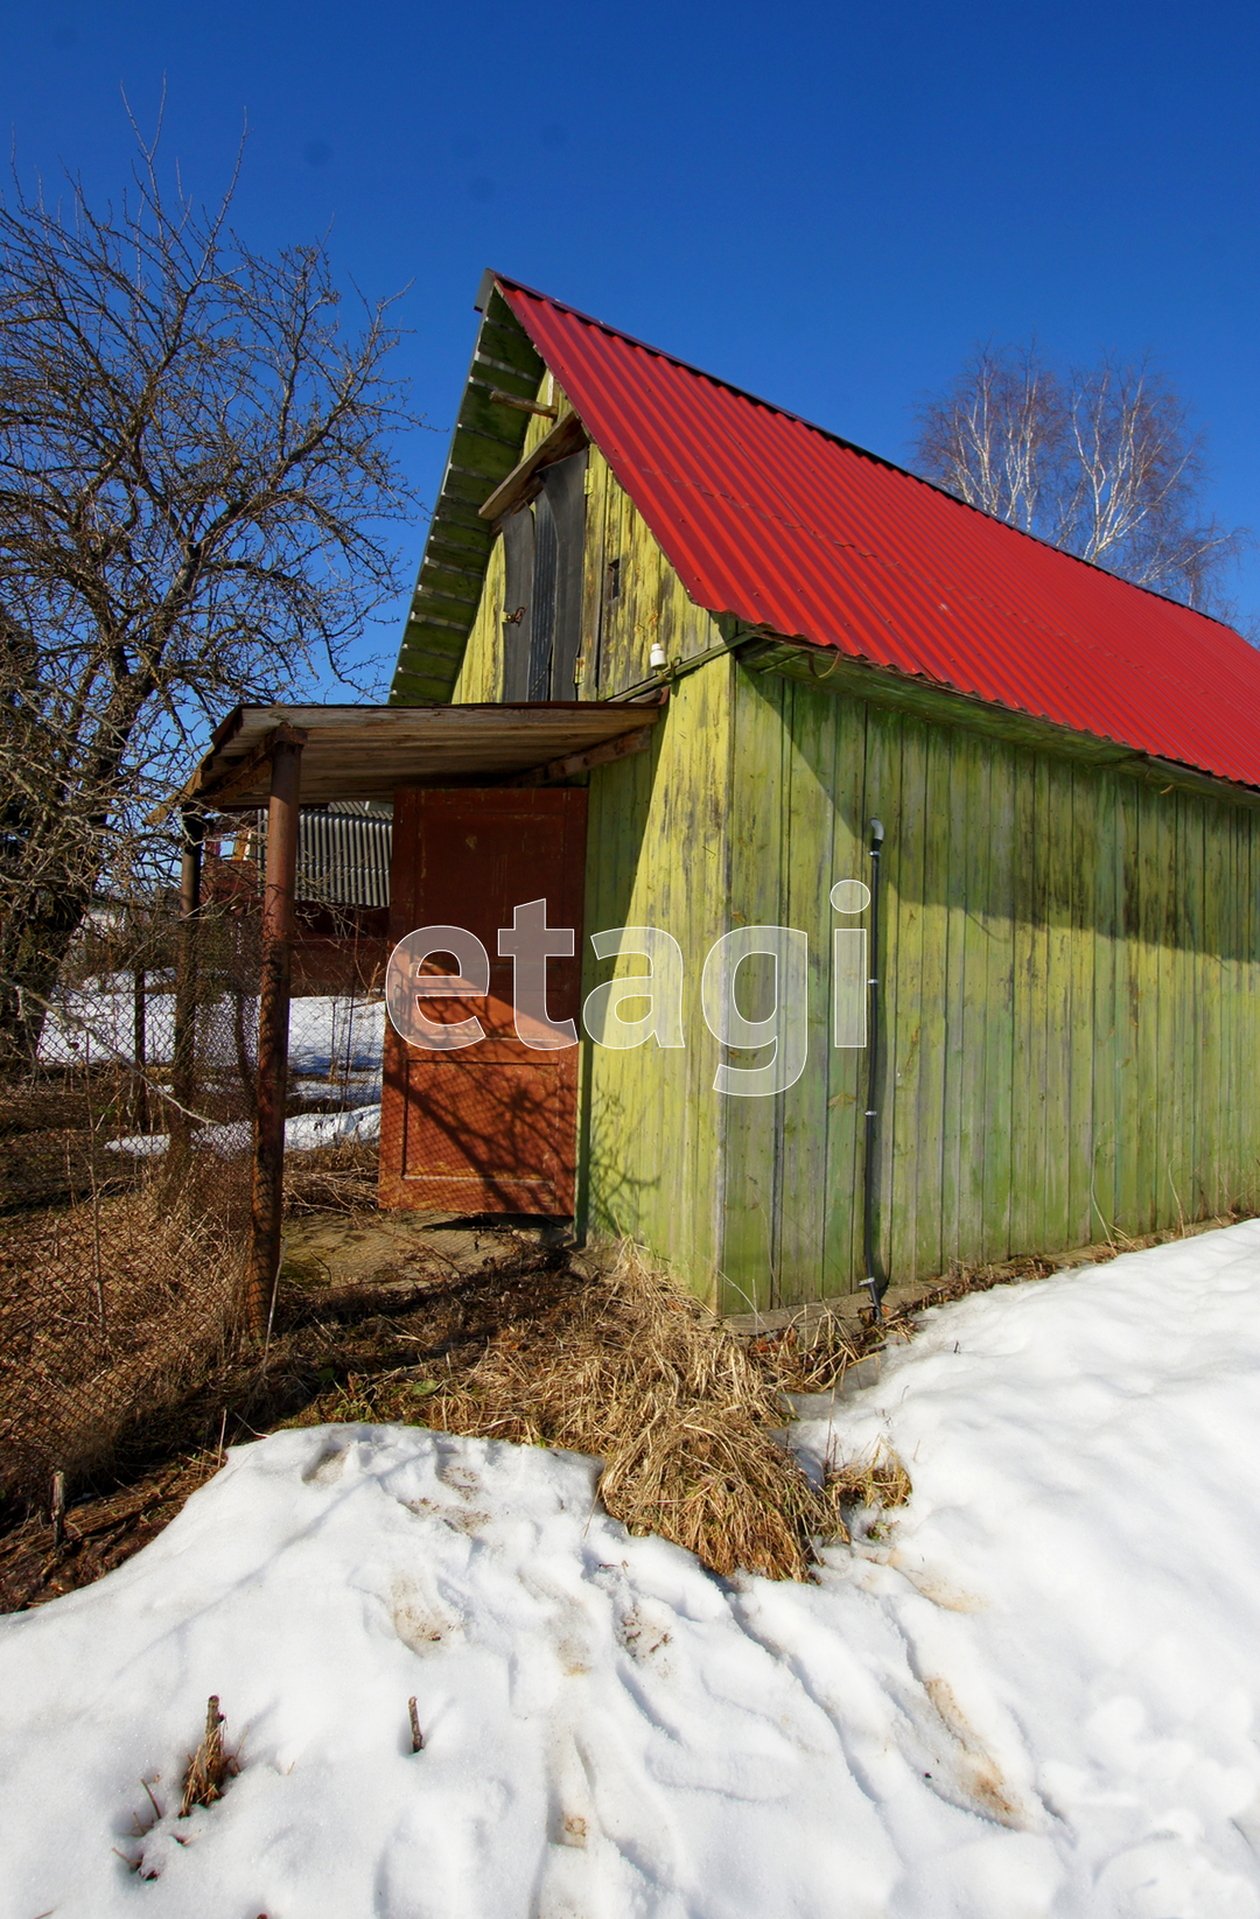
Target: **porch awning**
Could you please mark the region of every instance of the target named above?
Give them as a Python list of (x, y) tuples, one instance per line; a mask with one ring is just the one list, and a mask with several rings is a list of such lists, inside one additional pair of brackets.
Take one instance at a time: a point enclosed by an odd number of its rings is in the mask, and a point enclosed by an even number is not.
[(214, 743), (176, 801), (202, 801), (220, 811), (265, 808), (270, 791), (272, 746), (278, 736), (301, 742), (301, 800), (304, 805), (348, 799), (391, 799), (396, 787), (508, 783), (539, 784), (570, 777), (600, 763), (646, 747), (661, 706), (587, 701), (525, 704), (261, 706), (238, 706), (214, 732)]

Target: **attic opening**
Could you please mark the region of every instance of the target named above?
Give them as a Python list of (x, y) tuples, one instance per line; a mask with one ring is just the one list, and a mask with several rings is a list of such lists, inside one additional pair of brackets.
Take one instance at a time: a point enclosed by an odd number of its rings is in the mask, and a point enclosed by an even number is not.
[(504, 543), (503, 656), (502, 698), (507, 702), (573, 699), (581, 637), (588, 445), (581, 423), (573, 413), (567, 414), (505, 479), (480, 509), (480, 517), (494, 523)]

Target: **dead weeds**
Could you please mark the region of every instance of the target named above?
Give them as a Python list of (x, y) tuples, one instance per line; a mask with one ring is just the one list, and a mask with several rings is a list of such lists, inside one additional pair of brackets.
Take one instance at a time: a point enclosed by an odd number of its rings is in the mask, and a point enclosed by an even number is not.
[(284, 1181), (284, 1201), (287, 1214), (298, 1215), (328, 1211), (346, 1214), (376, 1214), (378, 1202), (378, 1147), (375, 1141), (342, 1140), (287, 1158)]
[[(889, 1457), (844, 1463), (819, 1491), (774, 1436), (788, 1418), (783, 1393), (827, 1391), (853, 1365), (893, 1340), (907, 1339), (924, 1308), (995, 1286), (1049, 1275), (1067, 1263), (1063, 1255), (953, 1268), (875, 1325), (817, 1311), (771, 1333), (738, 1338), (627, 1245), (612, 1260), (574, 1259), (562, 1248), (522, 1250), (514, 1265), (422, 1284), (368, 1282), (338, 1288), (282, 1285), (266, 1359), (224, 1352), (176, 1391), (163, 1391), (116, 1436), (106, 1465), (74, 1487), (62, 1545), (55, 1549), (47, 1512), (30, 1515), (0, 1537), (0, 1611), (35, 1604), (101, 1576), (155, 1536), (221, 1462), (220, 1447), (259, 1437), (281, 1425), (384, 1421), (573, 1449), (603, 1460), (601, 1490), (607, 1509), (634, 1531), (655, 1531), (689, 1548), (720, 1574), (742, 1567), (780, 1577), (804, 1577), (815, 1537), (844, 1538), (843, 1513), (899, 1506), (910, 1490), (904, 1468)], [(78, 1277), (42, 1297), (44, 1363), (52, 1377), (60, 1321), (82, 1325), (85, 1285), (81, 1244)], [(126, 1360), (128, 1314), (119, 1312), (101, 1368)], [(1114, 1241), (1072, 1257), (1104, 1259), (1131, 1247)], [(1232, 1223), (1237, 1212), (1188, 1228), (1192, 1232)], [(144, 1315), (137, 1315), (133, 1333), (142, 1348)]]
[(416, 1311), (393, 1322), (392, 1364), (342, 1367), (288, 1424), (352, 1421), (425, 1424), (440, 1431), (576, 1450), (604, 1461), (599, 1491), (608, 1511), (635, 1532), (660, 1534), (693, 1551), (709, 1569), (728, 1576), (740, 1568), (779, 1578), (804, 1578), (811, 1562), (810, 1538), (842, 1530), (833, 1497), (817, 1490), (776, 1437), (788, 1415), (779, 1384), (714, 1315), (626, 1243), (612, 1259), (579, 1265), (548, 1256), (532, 1277), (486, 1280), (434, 1290)]
[(111, 1458), (121, 1433), (135, 1418), (136, 1409), (178, 1396), (190, 1381), (202, 1375), (231, 1336), (241, 1261), (230, 1226), (186, 1189), (175, 1192), (157, 1180), (122, 1194), (97, 1196), (94, 1202), (0, 1223), (0, 1499), (41, 1498), (57, 1471), (74, 1487)]
[(238, 1758), (226, 1749), (222, 1729), (226, 1721), (219, 1709), (219, 1696), (213, 1694), (208, 1700), (205, 1730), (199, 1745), (189, 1757), (183, 1786), (179, 1816), (186, 1819), (196, 1807), (208, 1808), (221, 1798), (229, 1779), (241, 1771)]
[(839, 1516), (775, 1436), (786, 1420), (779, 1387), (710, 1312), (647, 1262), (639, 1248), (625, 1242), (607, 1267), (595, 1267), (587, 1283), (529, 1337), (498, 1335), (468, 1372), (433, 1396), (425, 1421), (440, 1430), (543, 1444), (592, 1455), (605, 1462), (598, 1489), (608, 1512), (636, 1533), (654, 1532), (690, 1549), (711, 1570), (728, 1576), (741, 1568), (775, 1578), (803, 1578), (811, 1562), (810, 1538), (835, 1532)]
[(826, 1479), (828, 1489), (842, 1509), (894, 1509), (907, 1503), (912, 1493), (912, 1484), (905, 1466), (891, 1447), (881, 1446), (868, 1456), (846, 1462), (829, 1470)]

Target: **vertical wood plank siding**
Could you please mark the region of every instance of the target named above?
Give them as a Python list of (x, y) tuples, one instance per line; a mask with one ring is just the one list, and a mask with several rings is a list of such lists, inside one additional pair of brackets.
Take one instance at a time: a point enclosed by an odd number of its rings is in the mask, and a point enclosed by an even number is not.
[[(685, 1048), (660, 1049), (653, 1040), (631, 1052), (585, 1046), (580, 1153), (586, 1176), (584, 1216), (592, 1231), (638, 1237), (683, 1270), (698, 1290), (711, 1295), (729, 1218), (719, 1180), (726, 1101), (711, 1090), (717, 1056), (700, 1014), (699, 967), (713, 942), (729, 927), (732, 662), (726, 658), (685, 679), (676, 690), (666, 722), (655, 727), (653, 749), (596, 770), (590, 782), (586, 887), (587, 931), (645, 924), (662, 928), (679, 942), (687, 969), (684, 994)], [(597, 962), (587, 941), (584, 996), (598, 980), (647, 972), (644, 959)]]
[(491, 702), (503, 699), (503, 632), (505, 571), (503, 538), (495, 538), (488, 562), (484, 585), (452, 697), (454, 703)]
[[(651, 751), (596, 770), (590, 780), (586, 931), (637, 923), (660, 926), (680, 941), (686, 965), (686, 1049), (616, 1052), (583, 1044), (581, 1211), (591, 1230), (637, 1236), (728, 1311), (848, 1292), (861, 1278), (863, 1054), (830, 1046), (831, 938), (833, 881), (868, 877), (867, 821), (885, 821), (885, 1018), (877, 1239), (894, 1281), (938, 1273), (950, 1263), (1070, 1249), (1115, 1231), (1135, 1234), (1260, 1198), (1256, 1083), (1260, 1080), (1260, 812), (1181, 788), (1167, 791), (1121, 770), (986, 732), (982, 708), (966, 726), (922, 716), (725, 654), (718, 621), (692, 604), (597, 449), (590, 450), (579, 696), (609, 698), (644, 681), (652, 642), (695, 669), (679, 677)], [(798, 1084), (776, 1099), (726, 1099), (711, 1089), (720, 1051), (700, 1013), (700, 969), (714, 939), (741, 922), (800, 927), (810, 938), (809, 1060)], [(467, 700), (502, 697), (502, 542), (496, 540), (455, 696)], [(586, 948), (586, 990), (611, 974)], [(531, 422), (526, 451), (549, 423)]]
[[(1257, 945), (1260, 815), (1182, 790), (1162, 793), (1127, 776), (883, 709), (726, 660), (681, 680), (653, 755), (598, 770), (591, 779), (590, 926), (648, 921), (674, 933), (687, 956), (687, 1054), (589, 1050), (590, 1218), (595, 1229), (629, 1231), (674, 1260), (728, 1310), (844, 1293), (860, 1280), (861, 1056), (830, 1046), (831, 884), (866, 874), (866, 821), (884, 819), (886, 1048), (879, 1229), (886, 1268), (897, 1281), (939, 1272), (951, 1262), (1068, 1249), (1115, 1231), (1136, 1234), (1260, 1197), (1256, 1084), (1260, 1062), (1260, 949)], [(776, 1099), (728, 1099), (709, 1090), (719, 1051), (699, 1012), (699, 972), (712, 939), (742, 922), (798, 926), (811, 940), (809, 1062), (798, 1084)]]
[[(579, 697), (612, 698), (649, 678), (651, 648), (659, 643), (669, 661), (686, 660), (722, 642), (715, 619), (692, 602), (637, 509), (613, 477), (602, 454), (593, 446), (590, 451), (584, 610), (584, 676)], [(610, 567), (617, 562), (618, 597), (612, 597)]]

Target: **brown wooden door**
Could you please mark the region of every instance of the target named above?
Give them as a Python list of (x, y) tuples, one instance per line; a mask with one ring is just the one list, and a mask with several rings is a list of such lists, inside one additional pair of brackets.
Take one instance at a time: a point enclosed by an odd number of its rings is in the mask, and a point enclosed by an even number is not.
[[(456, 1051), (434, 1051), (406, 1042), (386, 1020), (380, 1164), (380, 1204), (466, 1213), (526, 1213), (568, 1217), (575, 1211), (577, 1044), (550, 1051), (529, 1048), (516, 1034), (513, 1011), (513, 958), (498, 955), (498, 930), (512, 928), (515, 906), (545, 898), (547, 926), (573, 929), (573, 958), (551, 957), (546, 966), (546, 1012), (552, 1023), (579, 1022), (586, 795), (581, 789), (401, 790), (395, 801), (391, 887), (391, 942), (429, 925), (464, 928), (480, 941), (489, 960), (489, 992), (484, 997), (420, 999), (422, 1015), (436, 1025), (477, 1018), (485, 1037)], [(437, 952), (422, 971), (441, 976), (458, 970), (449, 956)]]

